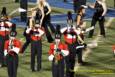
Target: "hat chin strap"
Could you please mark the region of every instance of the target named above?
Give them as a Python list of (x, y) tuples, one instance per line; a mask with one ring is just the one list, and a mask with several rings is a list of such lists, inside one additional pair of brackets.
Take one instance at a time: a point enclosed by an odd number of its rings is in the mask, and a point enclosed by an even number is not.
[(13, 40), (16, 38), (14, 36), (10, 36), (10, 39)]

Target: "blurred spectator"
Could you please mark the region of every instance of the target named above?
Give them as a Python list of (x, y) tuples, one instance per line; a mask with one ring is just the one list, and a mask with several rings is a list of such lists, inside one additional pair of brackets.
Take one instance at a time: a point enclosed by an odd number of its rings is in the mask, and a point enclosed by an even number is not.
[(67, 0), (63, 0), (63, 2), (67, 2)]
[(79, 9), (81, 5), (85, 5), (86, 4), (86, 0), (73, 0), (73, 4), (75, 14), (77, 9), (78, 10)]

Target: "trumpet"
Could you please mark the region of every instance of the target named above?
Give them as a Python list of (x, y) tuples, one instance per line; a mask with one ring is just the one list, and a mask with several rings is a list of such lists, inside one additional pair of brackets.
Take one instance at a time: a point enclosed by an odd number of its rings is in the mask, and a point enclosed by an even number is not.
[(61, 54), (60, 50), (58, 48), (59, 43), (56, 43), (56, 48), (54, 49), (54, 53), (55, 63), (58, 64), (60, 54)]
[(14, 43), (13, 45), (13, 40), (11, 39), (9, 43), (9, 48), (8, 46), (9, 50), (13, 49)]
[(8, 54), (14, 57), (15, 56), (15, 52), (13, 51), (12, 50), (14, 46), (12, 38), (9, 43), (8, 50)]

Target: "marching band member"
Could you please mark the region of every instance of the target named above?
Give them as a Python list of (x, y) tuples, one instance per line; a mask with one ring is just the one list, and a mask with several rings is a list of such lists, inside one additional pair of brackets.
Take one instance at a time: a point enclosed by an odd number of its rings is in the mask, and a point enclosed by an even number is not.
[(82, 6), (77, 10), (76, 23), (77, 27), (82, 27), (83, 29), (86, 25), (86, 24), (83, 19), (85, 15), (85, 9), (88, 7), (84, 5), (80, 5)]
[(56, 27), (57, 32), (56, 30), (55, 37), (55, 42), (50, 44), (49, 54), (50, 56), (49, 55), (49, 60), (52, 61), (52, 77), (64, 77), (64, 65), (65, 65), (64, 61), (64, 57), (68, 55), (69, 53), (67, 45), (61, 42), (61, 35), (60, 31), (57, 30), (61, 30), (60, 29), (58, 24)]
[(115, 45), (112, 46), (113, 55), (115, 56)]
[(16, 25), (14, 23), (10, 22), (7, 15), (3, 16), (2, 16), (0, 20), (1, 20), (0, 23), (0, 65), (1, 67), (5, 65), (4, 60), (4, 55), (3, 51), (4, 49), (4, 45), (5, 41), (9, 39), (9, 35), (10, 31), (15, 31), (16, 27)]
[(66, 58), (66, 77), (74, 77), (74, 70), (73, 72), (75, 63), (76, 52), (81, 52), (77, 50), (76, 51), (76, 47), (79, 45), (78, 40), (82, 43), (81, 44), (85, 45), (84, 41), (83, 41), (79, 35), (80, 33), (76, 28), (74, 25), (73, 27), (72, 20), (73, 22), (71, 12), (68, 12), (68, 17), (67, 21), (69, 25), (68, 27), (65, 27), (61, 29), (61, 32), (64, 36), (65, 43), (69, 46), (68, 47), (70, 53)]
[(26, 37), (26, 41), (23, 46), (22, 49), (22, 53), (23, 53), (29, 44), (30, 42), (30, 35), (29, 35), (26, 33), (27, 27), (28, 28), (32, 28), (34, 25), (32, 24), (38, 24), (39, 22), (40, 26), (39, 26), (40, 28), (44, 18), (44, 13), (43, 8), (44, 8), (42, 3), (38, 3), (40, 4), (36, 7), (35, 8), (31, 8), (30, 12), (31, 10), (31, 14), (32, 13), (30, 18), (28, 19), (27, 26), (24, 31), (23, 35)]
[[(99, 21), (100, 33), (101, 36), (102, 34), (104, 38), (105, 36), (105, 30), (104, 26), (106, 11), (107, 13), (107, 9), (106, 5), (105, 0), (96, 0), (95, 4), (90, 6), (88, 6), (97, 10), (95, 11), (93, 16), (92, 19), (91, 26), (94, 26), (95, 27), (97, 21)], [(94, 31), (95, 30), (91, 30), (89, 33), (89, 36), (87, 37), (92, 38)]]
[(77, 26), (79, 27), (76, 27), (76, 29), (79, 33), (79, 37), (81, 38), (82, 42), (79, 40), (78, 39), (78, 44), (76, 48), (77, 50), (78, 63), (79, 65), (83, 65), (84, 63), (82, 59), (82, 53), (84, 49), (86, 49), (87, 46), (84, 42), (84, 46), (82, 43), (84, 40), (84, 34), (88, 32), (89, 32), (89, 31), (94, 29), (94, 26), (87, 28), (86, 29), (81, 26)]
[(45, 14), (44, 13), (44, 9), (43, 2), (41, 1), (39, 1), (39, 4), (35, 7), (30, 9), (30, 10), (32, 13), (33, 20), (35, 20), (35, 22), (39, 23), (41, 28)]
[[(38, 8), (39, 5), (41, 5), (43, 9), (41, 9), (44, 12), (44, 17), (41, 25), (44, 29), (46, 34), (47, 40), (50, 43), (53, 42), (53, 38), (51, 34), (49, 29), (50, 28), (53, 34), (55, 32), (55, 29), (52, 24), (52, 25), (50, 20), (51, 20), (50, 13), (51, 13), (51, 8), (49, 4), (46, 0), (39, 0), (37, 1), (38, 3), (36, 7), (32, 8), (32, 10)], [(48, 28), (48, 27), (50, 27)]]
[[(51, 18), (50, 14), (51, 12), (51, 8), (49, 4), (46, 0), (41, 0), (43, 3), (45, 16), (43, 20), (43, 24), (42, 25), (44, 28), (46, 33), (47, 41), (50, 43), (54, 41), (54, 40), (50, 32), (51, 29), (52, 34), (53, 33), (55, 33), (55, 29), (53, 25), (51, 23)], [(49, 28), (48, 29), (48, 27), (49, 27)], [(49, 29), (50, 27), (50, 30)]]
[[(88, 7), (84, 5), (80, 5), (82, 6), (77, 10), (77, 19), (76, 23), (77, 21), (76, 26), (77, 24), (76, 29), (81, 33), (79, 34), (82, 40), (84, 40), (84, 34), (85, 32), (84, 31), (86, 24), (83, 19), (85, 15), (85, 8), (86, 8)], [(82, 54), (84, 47), (80, 46), (82, 45), (80, 44), (77, 46), (77, 50), (78, 51), (80, 52), (77, 52), (78, 61), (78, 64), (81, 65), (83, 64), (82, 55)], [(78, 48), (78, 47), (82, 47), (80, 48)]]
[(33, 21), (34, 23), (33, 18), (30, 17), (29, 19), (28, 17), (27, 26), (24, 31), (23, 34), (26, 39), (26, 42), (23, 44), (21, 52), (24, 53), (24, 52), (29, 44), (30, 44), (31, 40), (30, 35), (27, 34), (26, 31), (28, 28), (32, 28), (33, 27), (32, 23)]
[[(84, 61), (83, 63), (82, 57), (83, 49), (86, 48), (86, 45), (84, 44), (85, 45), (81, 44), (82, 42), (78, 40), (77, 39), (78, 43), (78, 44), (76, 48), (77, 50), (76, 54), (77, 54), (78, 59), (78, 63), (79, 65), (83, 65)], [(75, 29), (78, 31), (79, 31), (79, 36), (84, 42), (84, 35), (83, 30), (79, 27)]]
[(5, 58), (6, 56), (6, 62), (8, 70), (8, 77), (17, 77), (18, 61), (18, 54), (21, 48), (21, 42), (15, 38), (17, 34), (16, 31), (11, 31), (10, 34), (10, 39), (5, 42), (4, 53)]
[(42, 51), (42, 44), (41, 39), (44, 33), (44, 31), (40, 28), (40, 24), (33, 24), (36, 25), (32, 28), (28, 28), (26, 31), (26, 33), (30, 35), (31, 39), (31, 69), (34, 73), (35, 69), (35, 58), (37, 54), (37, 71), (40, 71), (41, 67), (41, 63)]

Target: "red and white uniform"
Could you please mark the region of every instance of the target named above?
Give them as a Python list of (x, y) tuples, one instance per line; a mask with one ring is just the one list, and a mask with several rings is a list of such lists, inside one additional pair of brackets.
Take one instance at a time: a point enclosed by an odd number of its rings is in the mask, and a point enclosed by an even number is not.
[(50, 44), (49, 54), (50, 56), (49, 55), (49, 59), (51, 62), (54, 58), (55, 56), (57, 60), (60, 60), (64, 58), (62, 57), (69, 55), (69, 53), (67, 45), (60, 42), (58, 46), (58, 49), (62, 50), (59, 52), (62, 54), (55, 55), (56, 51), (55, 52), (56, 48), (56, 44), (54, 43)]
[(81, 34), (80, 33), (75, 27), (70, 28), (72, 27), (66, 27), (61, 29), (61, 33), (65, 34), (64, 35), (64, 38), (66, 43), (71, 44), (75, 43), (77, 40), (77, 35)]
[(114, 55), (115, 53), (115, 45), (113, 45), (112, 48)]
[(40, 40), (41, 40), (42, 36), (44, 33), (44, 32), (41, 28), (37, 28), (31, 29), (33, 28), (28, 28), (26, 31), (27, 34), (30, 34), (31, 38), (31, 40), (35, 41)]
[(1, 22), (0, 25), (0, 35), (3, 36), (9, 35), (11, 26), (13, 29), (13, 26), (16, 26), (14, 24), (8, 21), (4, 21), (6, 22)]
[(12, 39), (13, 46), (11, 50), (9, 47), (11, 43), (11, 40), (8, 40), (5, 42), (4, 53), (5, 56), (8, 54), (12, 55), (13, 57), (15, 52), (17, 55), (20, 51), (21, 47), (21, 42), (19, 40), (15, 39), (13, 41)]

